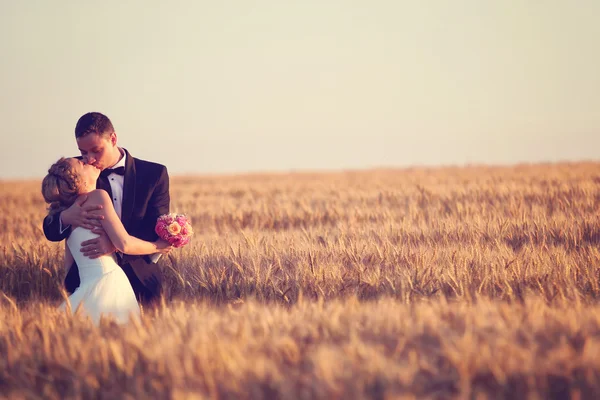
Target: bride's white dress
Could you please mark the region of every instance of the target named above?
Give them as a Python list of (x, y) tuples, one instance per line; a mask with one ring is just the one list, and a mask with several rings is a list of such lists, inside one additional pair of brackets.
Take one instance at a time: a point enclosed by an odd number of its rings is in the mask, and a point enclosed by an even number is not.
[[(88, 316), (97, 324), (102, 315), (111, 316), (121, 323), (127, 322), (131, 315), (140, 316), (140, 309), (133, 290), (127, 276), (117, 263), (115, 254), (102, 256), (95, 259), (91, 259), (83, 255), (80, 250), (82, 242), (99, 236), (85, 228), (77, 227), (71, 233), (66, 242), (78, 267), (80, 278), (80, 285), (68, 299), (73, 313), (81, 306), (81, 312)], [(59, 307), (66, 310), (66, 301)]]

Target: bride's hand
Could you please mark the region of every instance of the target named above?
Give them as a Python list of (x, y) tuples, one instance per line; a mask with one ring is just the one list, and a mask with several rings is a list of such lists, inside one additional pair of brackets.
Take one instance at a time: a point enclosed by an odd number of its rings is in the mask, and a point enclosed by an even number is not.
[(155, 244), (157, 248), (157, 253), (164, 254), (168, 254), (173, 248), (173, 246), (168, 243), (168, 242), (161, 239), (160, 239), (155, 242)]
[(98, 211), (102, 210), (102, 205), (84, 205), (87, 200), (87, 196), (83, 196), (70, 207), (62, 212), (60, 216), (63, 226), (72, 226), (72, 228), (79, 227), (90, 229), (101, 226), (100, 221), (105, 217)]

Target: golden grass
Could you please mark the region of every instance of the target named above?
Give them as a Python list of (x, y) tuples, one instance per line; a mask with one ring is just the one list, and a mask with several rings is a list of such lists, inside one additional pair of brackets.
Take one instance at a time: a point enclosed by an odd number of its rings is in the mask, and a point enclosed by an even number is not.
[(270, 174), (223, 177), (174, 177), (171, 186), (172, 210), (190, 214), (197, 235), (189, 246), (175, 252), (165, 264), (167, 279), (166, 306), (123, 328), (108, 322), (98, 329), (53, 310), (61, 300), (62, 244), (46, 242), (41, 231), (44, 208), (37, 182), (0, 182), (0, 292), (0, 359), (0, 392), (42, 397), (111, 397), (122, 390), (133, 396), (188, 396), (312, 398), (469, 397), (479, 394), (494, 397), (573, 395), (598, 395), (599, 349), (598, 299), (600, 295), (600, 163), (580, 163), (519, 166), (389, 170), (338, 173)]
[(391, 299), (365, 303), (352, 298), (345, 301), (317, 302), (299, 302), (290, 309), (280, 305), (266, 305), (253, 302), (232, 307), (216, 307), (204, 304), (175, 303), (138, 323), (120, 326), (107, 321), (98, 328), (81, 320), (67, 317), (44, 305), (37, 304), (21, 310), (2, 309), (0, 391), (7, 394), (38, 395), (44, 398), (92, 397), (100, 393), (103, 398), (115, 398), (128, 394), (131, 398), (203, 396), (225, 398), (378, 398), (394, 396), (469, 397), (481, 394), (511, 398), (537, 394), (544, 398), (578, 393), (588, 399), (600, 390), (600, 307), (566, 303), (550, 307), (541, 299), (531, 299), (517, 305), (486, 300), (475, 303), (419, 302), (406, 305)]

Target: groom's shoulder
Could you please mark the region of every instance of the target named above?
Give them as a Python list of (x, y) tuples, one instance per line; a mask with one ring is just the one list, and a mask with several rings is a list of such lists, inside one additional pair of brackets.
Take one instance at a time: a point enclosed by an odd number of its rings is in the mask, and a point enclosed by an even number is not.
[(167, 170), (166, 166), (162, 165), (162, 164), (134, 157), (132, 157), (134, 162), (136, 171), (138, 172), (138, 175), (142, 174), (143, 176), (150, 177), (154, 177), (159, 178), (167, 174)]
[(166, 169), (166, 166), (162, 165), (162, 164), (134, 157), (133, 158), (134, 162), (136, 166), (136, 168), (142, 168), (155, 170), (159, 170)]

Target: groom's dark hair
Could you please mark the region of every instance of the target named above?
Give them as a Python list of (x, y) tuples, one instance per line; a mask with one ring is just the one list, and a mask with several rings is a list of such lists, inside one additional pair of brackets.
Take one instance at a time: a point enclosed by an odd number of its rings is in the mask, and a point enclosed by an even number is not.
[(110, 134), (114, 132), (114, 128), (109, 118), (106, 116), (98, 112), (89, 112), (80, 117), (76, 125), (75, 130), (75, 137), (78, 138), (83, 137), (89, 134), (97, 134), (101, 136), (106, 134)]

